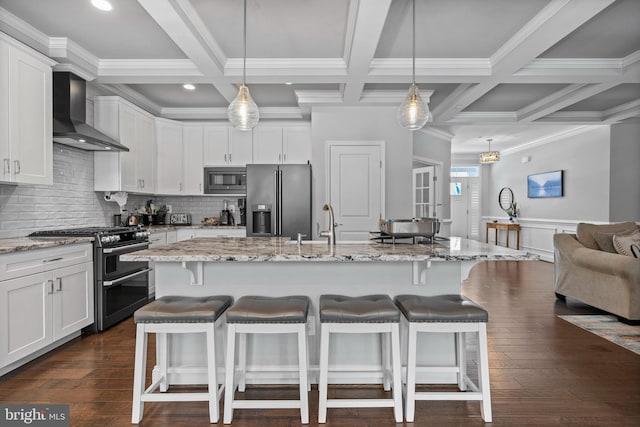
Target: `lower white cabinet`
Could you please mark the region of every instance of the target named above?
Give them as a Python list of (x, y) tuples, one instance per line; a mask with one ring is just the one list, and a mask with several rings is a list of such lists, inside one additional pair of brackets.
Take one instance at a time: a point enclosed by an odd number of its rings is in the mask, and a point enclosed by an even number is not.
[[(55, 249), (42, 249), (0, 256), (0, 263), (4, 269), (8, 266), (26, 266), (23, 271), (24, 275), (17, 273), (6, 275), (15, 277), (0, 281), (0, 369), (29, 356), (51, 344), (78, 331), (94, 322), (94, 293), (93, 264), (91, 258), (91, 244), (81, 248), (68, 247), (62, 250)], [(33, 260), (47, 260), (47, 263), (29, 263)], [(87, 253), (86, 257), (78, 257), (79, 253)]]
[(201, 228), (181, 228), (177, 230), (177, 241), (182, 241), (200, 237), (246, 237), (246, 230), (243, 228), (213, 228), (209, 229)]
[[(149, 239), (149, 248), (153, 248), (167, 244), (167, 233), (176, 233), (174, 232), (163, 232), (154, 232), (150, 234)], [(155, 267), (153, 262), (149, 262), (149, 266), (151, 269), (148, 276), (149, 284), (149, 298), (151, 299), (155, 297)]]

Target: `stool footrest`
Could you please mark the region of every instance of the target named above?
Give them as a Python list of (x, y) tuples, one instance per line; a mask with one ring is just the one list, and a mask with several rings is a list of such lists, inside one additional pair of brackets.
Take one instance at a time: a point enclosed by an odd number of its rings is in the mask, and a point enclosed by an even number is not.
[(141, 397), (141, 401), (146, 402), (168, 402), (191, 401), (209, 401), (210, 397), (209, 393), (203, 392), (197, 393), (165, 393), (143, 394)]
[(238, 409), (247, 408), (259, 409), (286, 408), (300, 408), (301, 404), (299, 400), (233, 400), (233, 408), (240, 408)]
[(482, 393), (474, 392), (415, 392), (415, 400), (471, 400), (478, 401), (483, 399)]
[(327, 408), (359, 408), (370, 407), (394, 407), (394, 399), (391, 398), (387, 399), (327, 399), (326, 403)]

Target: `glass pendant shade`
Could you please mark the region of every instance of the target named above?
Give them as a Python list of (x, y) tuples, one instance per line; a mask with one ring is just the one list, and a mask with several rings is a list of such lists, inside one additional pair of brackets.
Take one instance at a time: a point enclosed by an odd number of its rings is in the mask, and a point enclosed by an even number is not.
[(251, 97), (248, 86), (244, 84), (239, 86), (238, 94), (228, 107), (228, 119), (233, 126), (238, 129), (244, 131), (250, 130), (256, 126), (259, 120), (259, 111), (258, 107)]
[(413, 82), (409, 89), (408, 95), (398, 109), (398, 122), (404, 127), (410, 130), (417, 130), (422, 128), (432, 117), (427, 104), (422, 99), (419, 93), (418, 87)]

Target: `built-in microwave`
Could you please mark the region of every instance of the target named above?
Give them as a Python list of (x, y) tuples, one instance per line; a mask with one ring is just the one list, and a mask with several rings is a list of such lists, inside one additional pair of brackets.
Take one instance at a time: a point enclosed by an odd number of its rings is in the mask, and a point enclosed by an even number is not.
[(204, 170), (204, 194), (235, 195), (246, 196), (246, 167), (206, 167)]

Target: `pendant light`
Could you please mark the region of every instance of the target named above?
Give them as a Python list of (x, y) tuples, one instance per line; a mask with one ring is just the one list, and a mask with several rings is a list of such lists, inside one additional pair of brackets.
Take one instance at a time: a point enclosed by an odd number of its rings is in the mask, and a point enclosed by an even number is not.
[(487, 139), (487, 141), (489, 145), (489, 151), (480, 153), (480, 163), (483, 164), (489, 164), (494, 163), (500, 160), (500, 153), (497, 151), (491, 151), (491, 143), (494, 139)]
[(246, 29), (247, 31), (246, 19), (247, 11), (246, 0), (244, 0), (244, 17), (243, 40), (244, 49), (243, 70), (243, 83), (239, 86), (237, 96), (231, 103), (228, 108), (228, 118), (230, 122), (236, 129), (244, 131), (250, 130), (257, 125), (259, 118), (259, 111), (257, 106), (251, 97), (248, 86), (246, 84)]
[(413, 0), (412, 13), (412, 63), (412, 71), (413, 79), (407, 96), (398, 109), (398, 120), (402, 126), (412, 131), (420, 129), (432, 118), (428, 105), (422, 99), (419, 93), (418, 87), (415, 83), (415, 22), (415, 0)]

